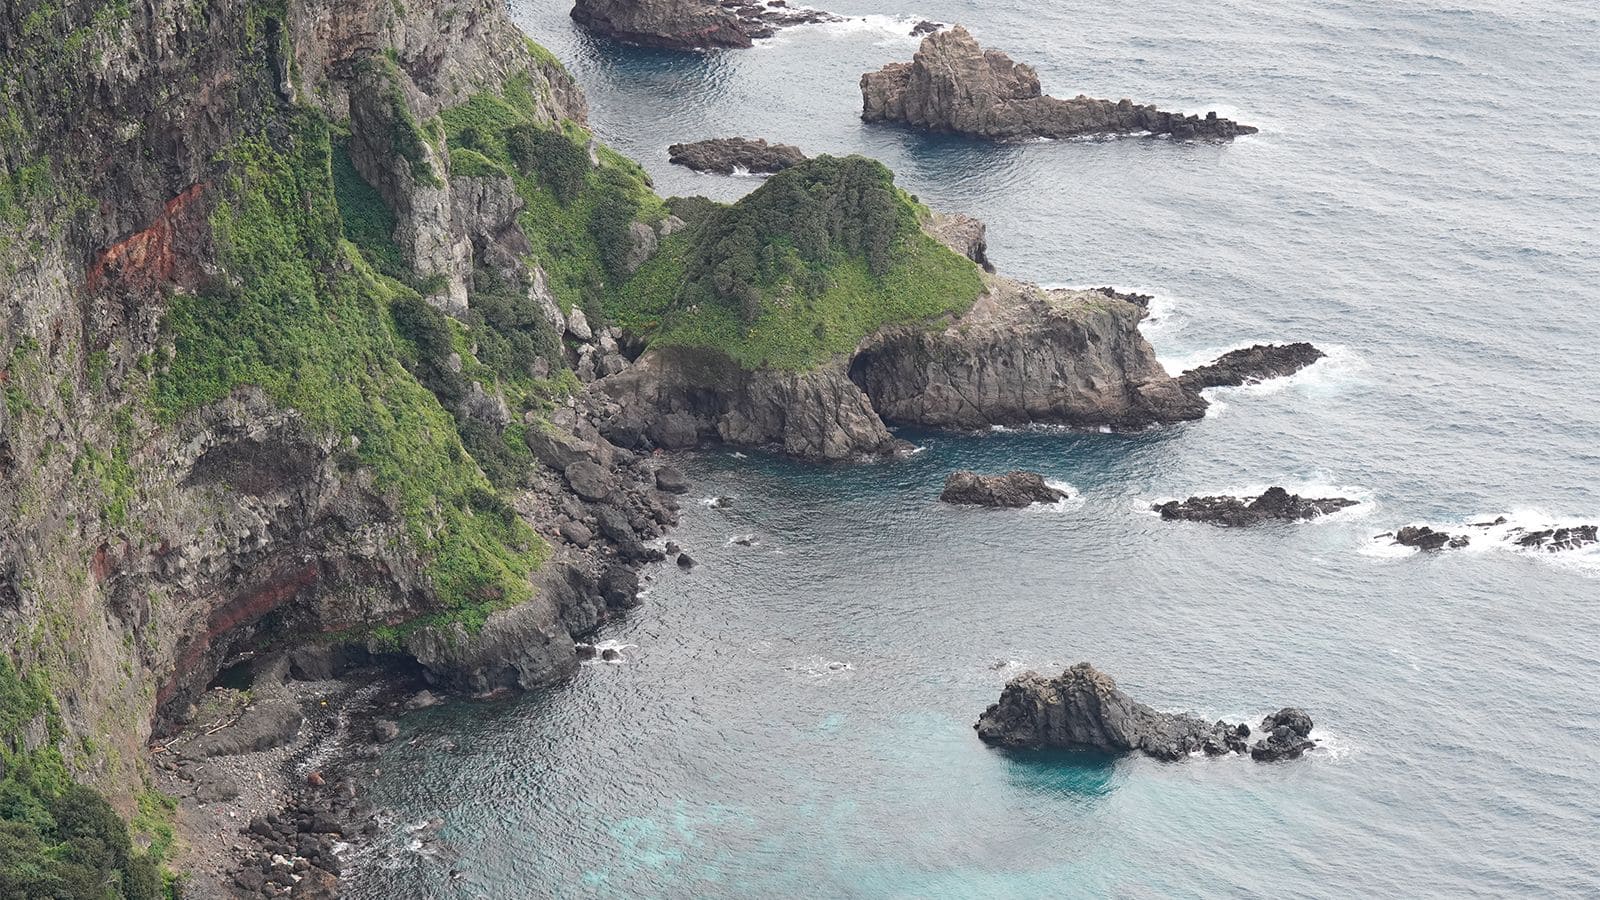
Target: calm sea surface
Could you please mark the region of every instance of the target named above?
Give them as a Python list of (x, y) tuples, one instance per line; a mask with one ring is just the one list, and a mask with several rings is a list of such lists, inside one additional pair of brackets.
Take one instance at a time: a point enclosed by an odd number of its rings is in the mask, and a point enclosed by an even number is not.
[[(1080, 2), (834, 0), (850, 23), (790, 30), (752, 50), (695, 57), (598, 45), (573, 28), (564, 3), (512, 1), (516, 20), (567, 63), (588, 92), (595, 129), (650, 170), (662, 193), (735, 198), (760, 182), (695, 175), (666, 164), (668, 143), (737, 134), (880, 158), (929, 205), (984, 217), (1001, 271), (1046, 284), (1115, 285), (1159, 296), (1147, 335), (1174, 369), (1256, 340), (1313, 340), (1332, 357), (1288, 382), (1219, 392), (1205, 421), (1133, 436), (1051, 432), (902, 435), (927, 449), (909, 460), (829, 469), (717, 451), (684, 459), (695, 483), (677, 539), (702, 562), (692, 573), (655, 572), (645, 605), (599, 635), (624, 647), (625, 665), (587, 665), (565, 686), (505, 703), (450, 705), (408, 717), (374, 787), (401, 835), (380, 847), (357, 897), (1084, 897), (1600, 894), (1600, 557), (1543, 558), (1491, 547), (1425, 558), (1383, 552), (1371, 535), (1410, 522), (1459, 523), (1502, 514), (1528, 524), (1600, 518), (1600, 6), (1574, 2)], [(1131, 139), (998, 147), (859, 123), (859, 74), (913, 54), (918, 18), (966, 24), (982, 42), (1035, 65), (1049, 93), (1133, 99), (1191, 113), (1212, 109), (1263, 129), (1228, 146)], [(1161, 708), (1249, 719), (1291, 702), (1312, 712), (1323, 747), (1298, 763), (1006, 755), (979, 744), (970, 726), (1012, 674), (1092, 660), (1136, 697)], [(1152, 499), (1271, 485), (1357, 497), (1362, 507), (1312, 524), (1241, 531), (1160, 522), (1145, 511)], [(934, 501), (947, 471), (1022, 467), (1073, 486), (1071, 503), (1019, 512), (951, 509)], [(406, 824), (443, 818), (440, 841), (417, 848)], [(727, 510), (694, 500), (730, 495)]]

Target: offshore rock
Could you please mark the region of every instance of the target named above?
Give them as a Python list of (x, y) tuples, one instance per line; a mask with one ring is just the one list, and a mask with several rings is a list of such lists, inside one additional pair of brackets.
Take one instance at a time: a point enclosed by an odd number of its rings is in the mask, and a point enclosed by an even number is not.
[[(1178, 760), (1196, 751), (1214, 755), (1245, 752), (1249, 726), (1218, 721), (1211, 724), (1189, 715), (1160, 712), (1135, 701), (1120, 690), (1112, 678), (1085, 662), (1074, 665), (1052, 680), (1031, 671), (1009, 681), (999, 700), (983, 713), (975, 727), (982, 741), (1015, 749), (1065, 749), (1121, 753), (1136, 750), (1162, 760)], [(1280, 726), (1288, 732), (1299, 720)], [(1304, 720), (1309, 733), (1309, 716)]]
[(798, 147), (786, 144), (768, 144), (765, 140), (735, 137), (703, 140), (698, 142), (673, 144), (668, 148), (669, 162), (698, 171), (730, 176), (740, 169), (753, 174), (772, 174), (806, 161), (807, 157)]
[(1015, 471), (1002, 475), (984, 476), (968, 471), (959, 471), (948, 475), (940, 500), (945, 503), (1011, 508), (1020, 508), (1036, 503), (1056, 503), (1068, 496), (1066, 492), (1050, 487), (1041, 475), (1029, 472)]
[(697, 50), (750, 47), (755, 39), (770, 37), (777, 29), (794, 25), (838, 21), (838, 17), (821, 11), (788, 7), (786, 3), (744, 2), (729, 0), (719, 3), (708, 0), (578, 0), (570, 14), (575, 21), (596, 34), (633, 45), (678, 50)]
[(1426, 551), (1436, 551), (1446, 548), (1457, 549), (1469, 545), (1471, 539), (1465, 535), (1453, 535), (1447, 532), (1438, 531), (1426, 525), (1418, 526), (1413, 525), (1400, 528), (1393, 536), (1396, 544), (1415, 548)]
[(1314, 724), (1309, 715), (1297, 708), (1285, 708), (1263, 718), (1260, 730), (1266, 735), (1250, 747), (1250, 754), (1254, 760), (1268, 762), (1299, 758), (1307, 751), (1315, 748), (1316, 744), (1309, 736)]
[(1116, 102), (1079, 96), (1068, 101), (1043, 95), (1037, 74), (1031, 66), (1014, 63), (1004, 52), (982, 49), (965, 29), (959, 26), (928, 35), (910, 63), (894, 63), (862, 76), (863, 119), (868, 122), (894, 122), (937, 132), (951, 132), (1000, 141), (1146, 132), (1179, 138), (1230, 139), (1237, 135), (1254, 133), (1258, 130), (1209, 113), (1204, 118), (1166, 112), (1125, 99)]
[(1291, 375), (1324, 358), (1326, 354), (1309, 343), (1298, 342), (1285, 345), (1258, 345), (1228, 352), (1211, 363), (1185, 372), (1178, 378), (1187, 390), (1196, 391), (1211, 387), (1238, 386)]
[(1201, 522), (1228, 527), (1245, 527), (1271, 521), (1298, 521), (1311, 519), (1357, 505), (1358, 501), (1342, 498), (1304, 498), (1281, 487), (1270, 487), (1256, 498), (1244, 498), (1225, 496), (1195, 496), (1183, 501), (1174, 500), (1152, 506), (1164, 520)]
[[(1475, 530), (1481, 535), (1498, 539), (1513, 549), (1523, 551), (1560, 552), (1578, 550), (1600, 543), (1600, 524), (1583, 524), (1559, 526), (1553, 525), (1540, 528), (1510, 527), (1498, 535), (1490, 534), (1492, 530), (1507, 525), (1507, 517), (1501, 516), (1491, 521), (1471, 523), (1463, 527)], [(1379, 538), (1392, 538), (1395, 544), (1425, 551), (1437, 551), (1445, 549), (1459, 549), (1470, 545), (1473, 537), (1468, 534), (1438, 530), (1426, 525), (1408, 525), (1394, 532), (1378, 535)]]

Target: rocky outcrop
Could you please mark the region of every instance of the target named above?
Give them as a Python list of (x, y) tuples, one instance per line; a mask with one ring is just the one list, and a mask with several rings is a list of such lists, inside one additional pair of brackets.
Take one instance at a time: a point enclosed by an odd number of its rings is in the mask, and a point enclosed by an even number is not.
[(1238, 386), (1291, 375), (1311, 365), (1327, 355), (1306, 341), (1284, 345), (1257, 345), (1228, 352), (1209, 364), (1184, 372), (1178, 379), (1188, 391), (1196, 391), (1213, 387)]
[[(1259, 755), (1246, 744), (1251, 731), (1247, 724), (1209, 723), (1194, 716), (1161, 712), (1127, 697), (1110, 677), (1087, 663), (1078, 663), (1051, 680), (1031, 671), (1015, 678), (1006, 685), (998, 702), (987, 708), (974, 727), (985, 742), (1011, 748), (1084, 750), (1114, 753), (1138, 751), (1162, 760), (1177, 760), (1196, 752), (1212, 756), (1250, 752), (1254, 758), (1265, 760), (1298, 756), (1311, 745), (1306, 738), (1312, 721), (1297, 710), (1286, 709), (1262, 722), (1270, 736), (1255, 745), (1263, 749)], [(1280, 727), (1296, 739), (1276, 737)]]
[(764, 3), (758, 1), (726, 0), (578, 0), (571, 13), (574, 20), (595, 34), (632, 45), (677, 50), (696, 50), (751, 47), (754, 40), (769, 37), (781, 27), (835, 21), (839, 18), (817, 10), (790, 7), (784, 0)]
[(1181, 139), (1228, 139), (1258, 130), (1209, 113), (1202, 117), (1165, 112), (1124, 99), (1116, 102), (1081, 96), (1068, 100), (1043, 95), (1037, 74), (1031, 66), (1014, 63), (1004, 52), (982, 49), (965, 29), (960, 26), (928, 35), (910, 63), (895, 63), (862, 77), (863, 119), (868, 122), (891, 122), (939, 132), (951, 132), (1002, 141), (1146, 132)]
[(1228, 527), (1245, 527), (1273, 521), (1304, 521), (1357, 505), (1358, 501), (1342, 498), (1304, 498), (1275, 485), (1256, 497), (1210, 496), (1195, 496), (1182, 501), (1172, 500), (1151, 507), (1165, 520), (1201, 522)]
[(1041, 475), (1029, 472), (1015, 471), (1003, 475), (985, 476), (969, 471), (957, 471), (948, 476), (940, 498), (942, 502), (961, 505), (975, 505), (992, 507), (1021, 508), (1037, 503), (1057, 503), (1069, 496), (1066, 492), (1049, 486)]
[(1306, 752), (1315, 748), (1316, 742), (1308, 736), (1315, 725), (1309, 715), (1297, 708), (1285, 708), (1263, 718), (1259, 730), (1264, 736), (1251, 745), (1250, 752), (1253, 759), (1264, 762), (1272, 762), (1299, 758)]
[(1392, 535), (1396, 544), (1427, 551), (1441, 550), (1447, 547), (1456, 549), (1467, 546), (1471, 539), (1465, 535), (1453, 535), (1447, 532), (1435, 530), (1428, 526), (1409, 525), (1400, 529)]
[(837, 368), (826, 366), (807, 372), (744, 369), (716, 350), (662, 346), (648, 350), (627, 371), (598, 383), (597, 388), (614, 403), (605, 410), (601, 428), (613, 439), (630, 447), (680, 449), (708, 442), (772, 447), (795, 457), (824, 460), (844, 460), (893, 451), (898, 445), (861, 391)]
[(976, 263), (986, 271), (992, 273), (996, 271), (987, 256), (987, 225), (981, 220), (965, 214), (934, 212), (930, 220), (924, 223), (924, 231), (946, 246)]
[(1470, 523), (1462, 527), (1468, 531), (1451, 532), (1435, 529), (1427, 525), (1407, 525), (1395, 531), (1378, 535), (1376, 539), (1390, 539), (1394, 544), (1426, 551), (1464, 548), (1472, 544), (1474, 539), (1496, 541), (1511, 550), (1554, 553), (1584, 549), (1600, 543), (1600, 524), (1557, 525), (1535, 528), (1508, 526), (1508, 519), (1502, 515), (1491, 521)]
[(1044, 423), (1133, 429), (1203, 417), (1207, 402), (1185, 389), (1158, 364), (1154, 351), (1137, 327), (1147, 312), (1136, 304), (1094, 291), (1046, 290), (1001, 278), (990, 278), (988, 290), (970, 311), (943, 328), (901, 327), (886, 329), (866, 341), (851, 363), (850, 373), (884, 420), (898, 424), (965, 429)]
[(734, 137), (710, 139), (689, 143), (672, 144), (668, 149), (670, 163), (698, 171), (730, 176), (739, 170), (754, 174), (772, 174), (803, 162), (808, 158), (799, 148), (788, 144), (769, 144), (763, 139), (750, 139)]

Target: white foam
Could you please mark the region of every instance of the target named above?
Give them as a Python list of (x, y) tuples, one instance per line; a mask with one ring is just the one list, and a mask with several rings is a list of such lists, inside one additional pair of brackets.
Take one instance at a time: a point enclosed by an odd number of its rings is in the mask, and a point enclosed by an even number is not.
[(1309, 736), (1313, 740), (1317, 741), (1317, 747), (1306, 755), (1310, 758), (1322, 758), (1332, 761), (1341, 761), (1362, 751), (1360, 746), (1345, 736), (1320, 727), (1314, 727)]
[(730, 454), (732, 458), (739, 459), (747, 459), (748, 456), (742, 452), (735, 451)]
[[(835, 38), (848, 38), (864, 35), (877, 38), (873, 46), (892, 46), (901, 45), (914, 47), (920, 44), (921, 36), (912, 36), (911, 31), (922, 20), (881, 14), (845, 17), (840, 20), (779, 26), (773, 35), (755, 42), (756, 48), (779, 46), (809, 34)], [(815, 10), (809, 7), (791, 6), (791, 10)]]
[(1046, 479), (1045, 483), (1049, 487), (1068, 495), (1053, 503), (1034, 502), (1022, 511), (1029, 514), (1058, 514), (1081, 510), (1086, 502), (1081, 492), (1067, 482), (1053, 479)]
[(782, 666), (785, 670), (797, 672), (812, 678), (819, 678), (839, 676), (846, 676), (855, 671), (853, 664), (846, 661), (830, 659), (819, 654), (801, 659), (791, 659)]

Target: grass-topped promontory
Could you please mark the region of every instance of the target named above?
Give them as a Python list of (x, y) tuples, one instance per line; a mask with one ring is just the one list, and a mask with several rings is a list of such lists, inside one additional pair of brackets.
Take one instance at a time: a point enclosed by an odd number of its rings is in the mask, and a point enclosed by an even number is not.
[(857, 156), (841, 158), (822, 156), (775, 175), (759, 189), (728, 207), (699, 200), (676, 207), (692, 226), (668, 238), (659, 254), (640, 269), (606, 305), (611, 319), (647, 335), (655, 344), (717, 348), (746, 368), (808, 369), (855, 348), (865, 336), (886, 325), (932, 322), (969, 308), (984, 287), (978, 266), (924, 234), (919, 223), (929, 212), (893, 183), (893, 174), (879, 162)]

